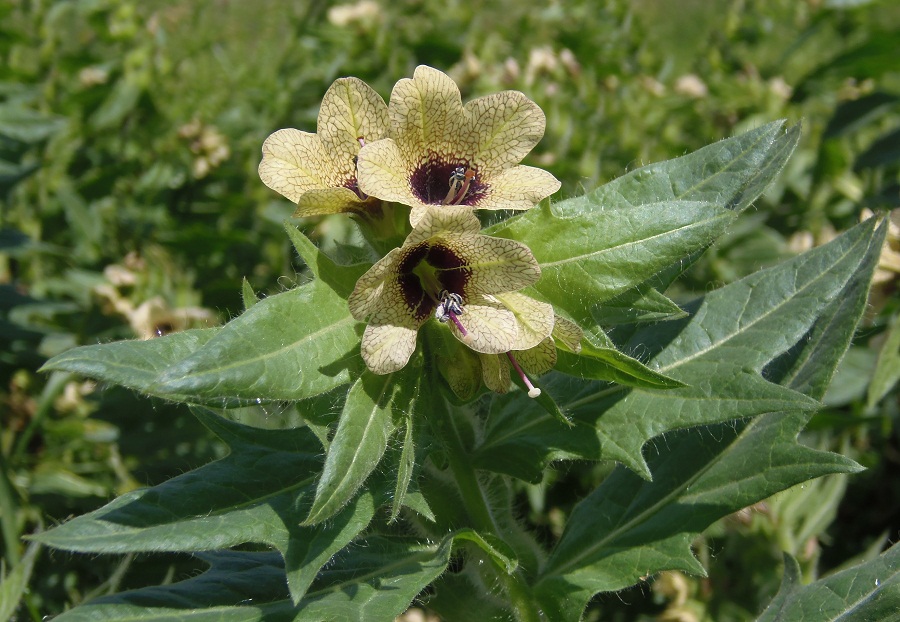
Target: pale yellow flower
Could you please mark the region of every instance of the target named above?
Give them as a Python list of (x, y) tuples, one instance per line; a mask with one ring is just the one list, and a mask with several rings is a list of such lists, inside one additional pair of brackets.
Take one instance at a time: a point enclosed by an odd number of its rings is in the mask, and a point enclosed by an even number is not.
[[(551, 315), (551, 334), (547, 334), (538, 342), (526, 348), (497, 355), (479, 354), (481, 364), (482, 378), (486, 386), (491, 390), (498, 393), (507, 393), (511, 382), (510, 365), (516, 371), (528, 389), (530, 398), (540, 396), (540, 390), (534, 387), (527, 374), (538, 376), (549, 371), (555, 366), (557, 359), (557, 341), (561, 342), (566, 349), (576, 353), (580, 351), (583, 332), (576, 324), (562, 317)], [(519, 309), (523, 303), (519, 300), (509, 300), (510, 296), (528, 298), (520, 293), (504, 295), (509, 303), (514, 303)]]
[(266, 185), (297, 204), (296, 216), (309, 216), (346, 212), (364, 214), (377, 207), (374, 201), (358, 189), (356, 159), (362, 144), (384, 138), (388, 131), (388, 112), (383, 99), (369, 86), (357, 78), (341, 78), (336, 80), (324, 95), (317, 121), (317, 135), (291, 128), (278, 130), (268, 137), (262, 147), (263, 158), (259, 166), (259, 176)]
[(445, 74), (428, 66), (418, 66), (412, 79), (401, 79), (394, 88), (388, 105), (393, 137), (366, 144), (359, 153), (359, 187), (365, 194), (410, 206), (412, 210), (410, 221), (415, 227), (429, 209), (459, 204), (474, 209), (528, 209), (560, 188), (560, 182), (544, 170), (518, 164), (542, 138), (545, 127), (545, 116), (539, 107), (519, 91), (506, 91), (476, 99), (463, 106), (458, 86)]
[[(348, 301), (351, 313), (357, 320), (368, 321), (361, 344), (362, 356), (370, 370), (381, 375), (403, 368), (415, 349), (418, 329), (433, 317), (448, 327), (454, 336), (474, 351), (494, 354), (531, 347), (546, 338), (552, 328), (552, 307), (534, 300), (527, 304), (509, 293), (535, 283), (540, 275), (538, 264), (527, 247), (517, 241), (480, 235), (480, 222), (469, 209), (457, 207), (428, 211), (400, 247), (392, 250), (359, 279)], [(503, 299), (523, 306), (511, 310)]]

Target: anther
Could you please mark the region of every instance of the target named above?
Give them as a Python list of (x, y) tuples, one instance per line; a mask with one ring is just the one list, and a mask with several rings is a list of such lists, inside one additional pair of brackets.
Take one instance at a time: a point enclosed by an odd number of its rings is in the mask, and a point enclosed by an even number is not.
[[(464, 171), (463, 182), (459, 190), (450, 203), (451, 205), (459, 205), (465, 197), (472, 181), (475, 175), (475, 171), (471, 168)], [(457, 171), (461, 170), (461, 166), (455, 170)]]
[(357, 139), (358, 143), (359, 143), (361, 148), (365, 146), (365, 140), (363, 136), (358, 136)]
[(470, 345), (474, 340), (459, 320), (458, 316), (464, 314), (465, 310), (462, 304), (462, 297), (458, 294), (444, 290), (439, 293), (439, 302), (435, 311), (435, 316), (440, 322), (444, 323), (448, 321), (452, 321), (460, 332), (462, 340), (466, 345)]
[(442, 202), (442, 205), (454, 204), (455, 199), (462, 185), (466, 179), (466, 169), (463, 167), (456, 167), (451, 175), (449, 179), (449, 188), (447, 194)]
[(527, 395), (531, 398), (536, 398), (541, 395), (541, 390), (533, 385), (533, 384), (524, 372), (511, 352), (508, 351), (506, 354), (511, 363), (528, 389)]

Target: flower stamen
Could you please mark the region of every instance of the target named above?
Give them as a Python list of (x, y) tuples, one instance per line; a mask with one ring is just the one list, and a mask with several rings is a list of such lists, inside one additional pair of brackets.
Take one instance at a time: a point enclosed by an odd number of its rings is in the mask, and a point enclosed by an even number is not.
[[(458, 205), (464, 199), (475, 176), (475, 172), (472, 168), (465, 170), (462, 186), (454, 197), (450, 204), (453, 205)], [(461, 170), (462, 167), (458, 167), (457, 171)]]
[(511, 352), (507, 351), (506, 354), (508, 358), (525, 385), (529, 389), (527, 393), (530, 398), (536, 398), (541, 395), (541, 390), (533, 385), (533, 384), (524, 372)]
[(465, 313), (462, 303), (462, 297), (458, 294), (450, 292), (447, 290), (441, 290), (439, 297), (440, 301), (435, 310), (435, 317), (442, 323), (449, 321), (453, 322), (461, 334), (464, 343), (469, 344), (472, 342), (472, 338), (457, 317)]
[(449, 188), (447, 194), (442, 202), (442, 205), (450, 205), (457, 195), (459, 190), (465, 179), (466, 170), (462, 167), (456, 167), (449, 178)]

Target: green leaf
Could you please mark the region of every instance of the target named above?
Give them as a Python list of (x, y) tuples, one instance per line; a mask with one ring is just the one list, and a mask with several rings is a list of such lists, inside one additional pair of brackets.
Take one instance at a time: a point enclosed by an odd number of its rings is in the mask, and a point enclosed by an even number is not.
[(785, 571), (781, 587), (777, 595), (759, 618), (757, 622), (810, 622), (822, 620), (856, 620), (860, 621), (895, 620), (900, 607), (900, 546), (895, 545), (876, 558), (806, 585), (801, 584), (800, 569), (796, 560), (788, 554), (784, 555)]
[[(395, 521), (399, 515), (400, 509), (404, 504), (415, 467), (415, 441), (414, 434), (415, 426), (412, 416), (407, 416), (405, 422), (403, 444), (398, 463), (397, 478), (391, 505), (391, 510), (389, 522)], [(414, 404), (410, 404), (408, 408), (410, 413), (416, 412)]]
[(277, 556), (267, 553), (236, 552), (232, 551), (201, 554), (210, 565), (210, 569), (198, 576), (175, 584), (136, 590), (97, 599), (73, 609), (58, 618), (64, 622), (75, 622), (102, 619), (112, 622), (118, 620), (190, 620), (235, 622), (266, 621), (320, 622), (324, 620), (355, 620), (375, 622), (392, 619), (404, 611), (419, 592), (446, 569), (454, 542), (454, 537), (445, 538), (440, 544), (423, 545), (409, 540), (373, 536), (354, 544), (336, 557), (301, 601), (296, 605), (286, 598), (284, 571)]
[(47, 139), (64, 128), (68, 122), (66, 118), (48, 116), (42, 113), (23, 106), (17, 103), (8, 103), (0, 107), (0, 136), (9, 138), (26, 143), (36, 143)]
[(869, 386), (867, 402), (868, 407), (872, 407), (887, 394), (900, 379), (900, 315), (896, 315), (889, 329), (888, 335), (879, 352), (876, 368)]
[(864, 152), (859, 155), (854, 163), (854, 170), (858, 171), (868, 168), (872, 168), (892, 165), (900, 160), (900, 147), (897, 146), (900, 141), (900, 128), (884, 134), (874, 141)]
[[(825, 356), (831, 364), (846, 350), (847, 333), (858, 319), (860, 291), (866, 288), (885, 231), (874, 232), (875, 220), (869, 220), (827, 244), (773, 268), (765, 270), (709, 294), (695, 305), (691, 320), (669, 322), (641, 329), (631, 340), (630, 350), (646, 349), (649, 344), (668, 344), (652, 359), (650, 367), (688, 386), (666, 390), (627, 388), (601, 383), (586, 384), (552, 374), (543, 382), (553, 394), (568, 396), (560, 405), (576, 425), (573, 430), (564, 430), (550, 417), (528, 408), (517, 395), (495, 400), (482, 441), (472, 458), (479, 467), (538, 482), (543, 468), (554, 459), (615, 459), (649, 479), (650, 474), (640, 450), (649, 439), (672, 430), (780, 411), (814, 410), (818, 403), (798, 391), (769, 382), (761, 373), (770, 361), (775, 360), (811, 334), (826, 332), (832, 320), (849, 323), (836, 333), (836, 342), (844, 340), (838, 348), (806, 349), (800, 359)], [(801, 374), (808, 379), (798, 386), (826, 383), (834, 371), (825, 362), (804, 367)], [(839, 300), (849, 301), (849, 315), (839, 313)]]
[(170, 366), (159, 375), (151, 389), (159, 395), (190, 395), (207, 402), (225, 399), (260, 401), (297, 400), (323, 393), (350, 382), (361, 365), (358, 352), (361, 326), (350, 315), (346, 301), (320, 279), (283, 293), (267, 297), (218, 330), (215, 336), (189, 356)]
[(249, 309), (259, 301), (249, 282), (245, 277), (242, 281), (242, 299), (245, 309)]
[(508, 574), (515, 572), (518, 566), (514, 551), (502, 540), (489, 534), (481, 534), (471, 529), (463, 529), (453, 533), (454, 541), (468, 541), (473, 543), (486, 553), (496, 565)]
[(822, 311), (807, 336), (767, 365), (763, 371), (765, 377), (803, 393), (819, 401), (825, 396), (839, 363), (847, 352), (855, 332), (856, 326), (865, 309), (872, 276), (877, 265), (881, 247), (887, 232), (886, 223), (882, 223), (875, 232), (871, 242), (856, 271), (852, 274), (840, 295), (835, 297)]
[(643, 167), (619, 178), (582, 197), (523, 213), (486, 230), (487, 234), (517, 239), (530, 247), (541, 265), (542, 278), (534, 287), (551, 302), (581, 322), (589, 318), (592, 307), (633, 290), (664, 269), (687, 260), (722, 234), (733, 216), (755, 200), (783, 168), (799, 140), (799, 125), (784, 131), (784, 121), (778, 121), (703, 148), (687, 156)]
[(444, 573), (431, 586), (434, 591), (427, 602), (429, 609), (435, 610), (443, 620), (452, 622), (470, 620), (473, 612), (477, 612), (477, 622), (508, 622), (515, 619), (514, 614), (507, 603), (499, 599), (489, 590), (484, 588), (483, 582), (474, 569), (468, 565), (459, 573)]
[(589, 195), (593, 202), (603, 205), (640, 205), (678, 200), (707, 202), (739, 212), (751, 204), (779, 174), (796, 147), (800, 134), (800, 126), (796, 125), (785, 130), (785, 120), (769, 123), (746, 133), (711, 144), (685, 156), (639, 168), (600, 187)]
[(594, 321), (599, 325), (607, 326), (619, 324), (677, 319), (686, 315), (684, 311), (675, 303), (645, 282), (645, 283), (627, 291), (607, 301), (602, 305), (594, 307), (592, 313)]
[(5, 622), (12, 619), (23, 595), (27, 593), (33, 570), (40, 548), (39, 543), (31, 543), (21, 559), (7, 572), (0, 573), (0, 621)]
[(590, 598), (597, 592), (618, 590), (635, 583), (643, 576), (670, 569), (703, 575), (704, 571), (691, 552), (691, 542), (703, 529), (720, 518), (796, 484), (829, 473), (854, 472), (862, 469), (852, 461), (839, 455), (813, 450), (797, 443), (795, 439), (807, 421), (807, 415), (798, 413), (787, 415), (767, 415), (739, 425), (722, 424), (711, 429), (670, 434), (657, 448), (658, 455), (650, 460), (656, 480), (645, 482), (621, 465), (589, 496), (576, 506), (567, 522), (567, 527), (533, 587), (549, 620), (577, 620)]
[(533, 287), (549, 302), (568, 313), (580, 324), (590, 319), (593, 307), (627, 292), (696, 249), (708, 245), (723, 232), (735, 213), (714, 204), (692, 201), (675, 201), (634, 205), (621, 202), (604, 203), (596, 199), (594, 194), (531, 210), (507, 221), (493, 235), (515, 239), (529, 246), (541, 267), (541, 278)]
[(197, 556), (210, 564), (210, 568), (198, 576), (170, 585), (146, 588), (98, 598), (70, 610), (55, 618), (61, 622), (126, 621), (182, 621), (189, 616), (192, 621), (209, 622), (236, 622), (259, 621), (286, 622), (296, 619), (295, 608), (288, 598), (284, 580), (284, 568), (277, 554), (269, 553), (223, 551), (212, 553), (202, 553)]
[(192, 401), (196, 398), (191, 394), (162, 391), (157, 382), (158, 375), (189, 356), (212, 339), (222, 329), (210, 328), (184, 331), (145, 341), (134, 340), (73, 348), (52, 358), (42, 367), (40, 371), (69, 371), (133, 389), (149, 395), (155, 395), (178, 401)]
[(880, 91), (875, 92), (855, 99), (842, 102), (838, 105), (823, 134), (823, 138), (832, 138), (842, 136), (854, 132), (886, 115), (900, 104), (900, 97), (891, 93)]
[(326, 525), (308, 529), (300, 524), (313, 497), (315, 479), (321, 467), (321, 447), (314, 434), (305, 428), (289, 430), (260, 430), (231, 422), (198, 408), (194, 414), (230, 447), (231, 452), (227, 457), (148, 489), (127, 493), (100, 509), (72, 520), (32, 538), (44, 544), (72, 551), (103, 553), (151, 551), (203, 551), (255, 542), (277, 548), (284, 555), (291, 592), (298, 600), (312, 581), (319, 568), (369, 524), (374, 514), (374, 502), (371, 495), (361, 495)]
[(284, 227), (295, 249), (317, 279), (324, 281), (334, 292), (345, 299), (349, 296), (360, 276), (372, 266), (363, 263), (346, 266), (337, 264), (321, 251), (297, 228), (289, 222), (285, 222)]
[(394, 418), (398, 419), (410, 403), (417, 390), (421, 366), (411, 362), (402, 372), (380, 376), (365, 371), (351, 388), (347, 397), (334, 438), (329, 446), (321, 478), (318, 483), (314, 502), (304, 523), (309, 526), (329, 519), (349, 501), (379, 463), (387, 447), (388, 440), (395, 429)]
[(648, 367), (639, 361), (613, 348), (600, 348), (584, 342), (578, 355), (559, 350), (556, 371), (587, 380), (600, 380), (614, 382), (628, 386), (648, 388), (674, 388), (686, 386), (682, 382), (666, 376)]
[(374, 536), (353, 544), (336, 557), (297, 606), (287, 599), (284, 588), (284, 572), (275, 556), (266, 553), (220, 552), (201, 556), (211, 564), (210, 569), (197, 577), (171, 585), (142, 589), (97, 599), (63, 614), (58, 619), (64, 622), (77, 622), (83, 620), (177, 620), (258, 621), (320, 622), (324, 620), (356, 620), (373, 622), (392, 619), (404, 611), (419, 592), (446, 569), (454, 540), (451, 536), (438, 544), (426, 545), (403, 539)]

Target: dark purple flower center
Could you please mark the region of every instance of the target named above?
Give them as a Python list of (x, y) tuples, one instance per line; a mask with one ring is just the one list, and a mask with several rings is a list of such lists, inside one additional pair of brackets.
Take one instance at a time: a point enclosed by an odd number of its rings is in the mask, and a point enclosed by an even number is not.
[(397, 267), (399, 284), (408, 309), (418, 321), (422, 321), (433, 313), (438, 303), (440, 292), (444, 290), (460, 295), (465, 303), (465, 288), (472, 273), (466, 262), (455, 251), (439, 241), (435, 242), (424, 241), (404, 251), (403, 255)]
[[(471, 165), (467, 162), (460, 159), (448, 160), (431, 151), (426, 159), (417, 166), (410, 179), (410, 187), (413, 195), (423, 203), (434, 205), (442, 205), (451, 188), (452, 180), (457, 169), (468, 170)], [(457, 203), (461, 205), (476, 206), (479, 200), (484, 197), (488, 189), (487, 185), (481, 182), (476, 170), (475, 175), (467, 187), (465, 194)]]
[(363, 193), (359, 188), (357, 178), (354, 176), (345, 180), (342, 186), (352, 191), (362, 200), (365, 200), (369, 197)]

